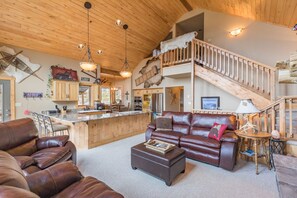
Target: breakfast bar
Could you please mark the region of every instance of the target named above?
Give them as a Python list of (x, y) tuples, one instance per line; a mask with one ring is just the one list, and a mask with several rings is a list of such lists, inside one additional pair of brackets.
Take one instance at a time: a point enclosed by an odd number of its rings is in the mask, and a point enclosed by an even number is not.
[(136, 111), (129, 111), (125, 112), (110, 113), (98, 114), (72, 113), (61, 114), (59, 113), (47, 114), (51, 119), (64, 125), (68, 125), (69, 127), (70, 139), (75, 145), (78, 149), (89, 149), (111, 142), (145, 132), (147, 124), (150, 122), (150, 117), (149, 113), (147, 113)]

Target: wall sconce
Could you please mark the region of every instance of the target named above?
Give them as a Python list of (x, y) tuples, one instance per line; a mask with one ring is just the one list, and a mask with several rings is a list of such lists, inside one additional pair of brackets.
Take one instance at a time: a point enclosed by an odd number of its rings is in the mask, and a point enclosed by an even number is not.
[(241, 32), (242, 34), (243, 28), (239, 28), (234, 30), (233, 30), (229, 33), (233, 36), (238, 36)]

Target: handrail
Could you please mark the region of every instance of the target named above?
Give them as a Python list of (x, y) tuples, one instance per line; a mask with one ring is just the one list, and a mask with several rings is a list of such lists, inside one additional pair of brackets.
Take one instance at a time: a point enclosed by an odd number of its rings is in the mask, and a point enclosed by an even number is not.
[(276, 79), (276, 74), (277, 68), (266, 65), (232, 52), (221, 48), (203, 41), (197, 39), (193, 39), (192, 44), (194, 47), (194, 61), (209, 69), (233, 80), (245, 87), (266, 98), (273, 101), (275, 99)]
[(208, 114), (222, 114), (231, 115), (235, 115), (237, 114), (233, 111), (216, 110), (212, 110), (200, 109), (195, 109), (191, 111), (193, 112), (191, 113), (195, 113)]
[[(294, 136), (293, 130), (297, 131), (297, 130), (296, 126), (293, 126), (293, 121), (295, 121), (297, 121), (295, 117), (295, 120), (293, 118), (293, 112), (294, 108), (296, 111), (297, 103), (297, 96), (284, 96), (279, 99), (261, 110), (260, 113), (253, 117), (252, 120), (256, 121), (258, 126), (259, 130), (270, 132), (273, 130), (278, 130), (280, 133), (282, 137), (291, 138), (295, 137)], [(294, 106), (295, 103), (295, 108)]]

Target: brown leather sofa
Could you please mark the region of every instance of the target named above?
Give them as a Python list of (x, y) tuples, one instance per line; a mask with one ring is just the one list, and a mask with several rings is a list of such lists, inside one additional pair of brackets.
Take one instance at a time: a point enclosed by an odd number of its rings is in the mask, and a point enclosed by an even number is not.
[[(162, 116), (172, 116), (173, 120), (173, 131), (155, 131), (156, 127), (154, 123), (149, 124), (145, 136), (146, 141), (151, 138), (175, 144), (185, 150), (187, 157), (220, 167), (228, 170), (232, 170), (236, 161), (236, 154), (238, 138), (234, 132), (235, 129), (236, 131), (237, 123), (235, 115), (201, 114), (194, 114), (187, 112), (163, 112)], [(208, 134), (210, 130), (215, 122), (222, 124), (227, 124), (227, 128), (220, 141), (208, 138)]]
[(27, 175), (41, 170), (60, 162), (71, 160), (76, 164), (76, 149), (73, 143), (69, 141), (69, 136), (66, 135), (62, 136), (46, 137), (38, 138), (38, 131), (32, 119), (25, 118), (2, 123), (0, 123), (0, 150), (6, 151), (11, 155), (15, 157), (19, 164), (19, 165), (23, 170), (25, 175)]
[(44, 170), (39, 171), (26, 177), (18, 165), (16, 160), (6, 152), (0, 150), (0, 197), (3, 198), (35, 198), (40, 197), (45, 198), (49, 197), (62, 198), (74, 197), (85, 198), (123, 198), (123, 196), (113, 190), (104, 183), (92, 177), (83, 177), (76, 166), (70, 161), (56, 164)]

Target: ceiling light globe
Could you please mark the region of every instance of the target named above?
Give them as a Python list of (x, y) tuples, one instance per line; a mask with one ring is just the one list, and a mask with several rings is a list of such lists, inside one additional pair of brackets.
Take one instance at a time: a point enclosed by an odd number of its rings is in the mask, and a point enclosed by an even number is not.
[(129, 71), (121, 71), (120, 74), (123, 78), (128, 78), (132, 76), (132, 73)]
[(98, 66), (94, 63), (90, 62), (80, 62), (80, 66), (83, 70), (88, 71), (94, 71), (97, 67)]

